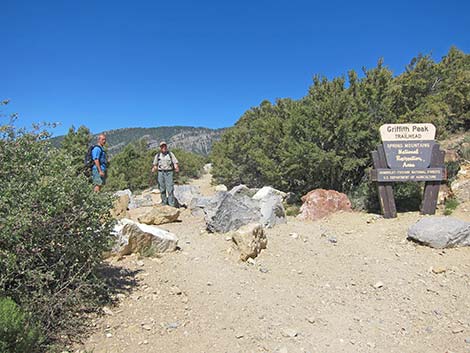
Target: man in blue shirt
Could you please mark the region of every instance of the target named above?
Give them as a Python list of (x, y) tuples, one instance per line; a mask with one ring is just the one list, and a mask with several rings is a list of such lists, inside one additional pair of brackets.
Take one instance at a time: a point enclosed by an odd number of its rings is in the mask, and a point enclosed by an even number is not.
[(94, 192), (100, 192), (101, 188), (105, 183), (106, 179), (107, 159), (103, 148), (106, 143), (106, 137), (104, 134), (100, 134), (97, 140), (97, 144), (92, 150), (92, 158), (94, 162), (92, 169), (92, 182), (94, 186)]

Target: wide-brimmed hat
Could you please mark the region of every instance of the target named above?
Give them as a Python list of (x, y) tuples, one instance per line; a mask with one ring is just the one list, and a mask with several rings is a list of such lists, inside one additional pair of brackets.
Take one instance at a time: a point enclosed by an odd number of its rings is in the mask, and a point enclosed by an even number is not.
[(160, 147), (164, 145), (168, 145), (167, 144), (165, 141), (161, 141), (159, 145)]

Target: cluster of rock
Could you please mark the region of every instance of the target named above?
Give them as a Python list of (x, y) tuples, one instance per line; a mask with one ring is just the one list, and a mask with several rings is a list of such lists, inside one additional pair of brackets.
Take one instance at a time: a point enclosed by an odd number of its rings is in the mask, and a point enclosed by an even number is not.
[(258, 224), (264, 227), (270, 227), (286, 222), (286, 216), (284, 207), (282, 203), (285, 193), (267, 186), (260, 189), (251, 189), (244, 185), (239, 185), (228, 191), (218, 191), (213, 197), (194, 197), (189, 206), (193, 215), (204, 215), (208, 232), (214, 232), (225, 233), (231, 231), (236, 230), (245, 225), (253, 223)]
[[(145, 192), (140, 195), (133, 195), (131, 191), (127, 189), (115, 193), (114, 209), (112, 211), (113, 216), (119, 220), (114, 229), (114, 233), (116, 238), (112, 253), (119, 256), (123, 256), (135, 253), (144, 253), (148, 254), (157, 253), (168, 252), (176, 250), (178, 242), (178, 238), (173, 234), (155, 226), (167, 223), (176, 222), (180, 214), (180, 210), (172, 207), (159, 204), (158, 191), (154, 190)], [(129, 215), (129, 210), (140, 208), (148, 209), (141, 216), (137, 217), (138, 222), (128, 219)]]
[[(215, 195), (210, 197), (202, 197), (197, 187), (188, 185), (176, 185), (175, 194), (179, 207), (188, 207), (194, 216), (204, 216), (208, 232), (228, 233), (240, 251), (240, 258), (244, 261), (257, 256), (262, 249), (266, 248), (267, 242), (265, 228), (269, 228), (286, 222), (286, 214), (283, 204), (291, 195), (267, 186), (260, 189), (250, 188), (244, 185), (239, 185), (229, 190), (223, 185), (217, 186)], [(156, 252), (175, 250), (177, 244), (177, 237), (154, 226), (177, 221), (181, 210), (172, 207), (158, 205), (155, 196), (158, 192), (152, 191), (135, 196), (128, 189), (116, 193), (114, 214), (117, 219), (121, 219), (115, 230), (118, 239), (115, 252), (121, 255), (140, 251), (144, 248), (151, 248)], [(310, 192), (302, 198), (303, 204), (298, 217), (302, 219), (317, 220), (339, 210), (351, 211), (351, 204), (346, 195), (330, 190), (317, 189)], [(148, 207), (147, 211), (137, 218), (138, 222), (128, 220), (128, 210), (139, 207)]]

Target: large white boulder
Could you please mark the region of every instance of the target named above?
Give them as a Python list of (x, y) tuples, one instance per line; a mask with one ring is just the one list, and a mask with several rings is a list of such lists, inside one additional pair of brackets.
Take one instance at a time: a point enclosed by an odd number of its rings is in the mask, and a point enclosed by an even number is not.
[(153, 226), (138, 223), (128, 219), (123, 219), (118, 222), (114, 228), (114, 232), (116, 236), (116, 242), (113, 252), (117, 253), (120, 255), (128, 255), (134, 253), (144, 252), (150, 250), (159, 253), (175, 251), (177, 247), (178, 239), (174, 234)]

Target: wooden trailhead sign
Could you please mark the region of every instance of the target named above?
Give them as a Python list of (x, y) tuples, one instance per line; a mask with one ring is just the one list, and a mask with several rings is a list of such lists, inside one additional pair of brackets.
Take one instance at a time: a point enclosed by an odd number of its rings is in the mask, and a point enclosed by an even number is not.
[(447, 179), (447, 175), (444, 163), (445, 152), (440, 150), (440, 146), (435, 141), (436, 128), (433, 124), (422, 123), (420, 124), (385, 124), (380, 127), (380, 133), (382, 142), (372, 154), (374, 168), (371, 171), (371, 180), (377, 182), (380, 205), (385, 218), (393, 218), (397, 216), (393, 190), (393, 182), (414, 182), (425, 181), (423, 202), (421, 208), (421, 214), (434, 214), (436, 209), (438, 193), (441, 182)]

